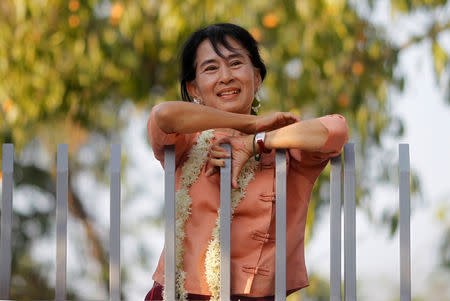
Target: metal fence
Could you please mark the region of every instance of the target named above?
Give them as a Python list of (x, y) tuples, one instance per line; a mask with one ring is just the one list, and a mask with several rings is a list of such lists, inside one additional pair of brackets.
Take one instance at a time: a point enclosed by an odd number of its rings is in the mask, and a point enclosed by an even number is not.
[[(356, 301), (356, 197), (355, 160), (354, 143), (346, 143), (343, 153), (343, 183), (341, 183), (342, 167), (342, 154), (331, 159), (330, 192), (330, 301), (342, 300), (341, 281), (341, 208), (342, 204), (341, 197), (343, 188), (344, 226), (344, 283), (345, 301)], [(68, 144), (58, 144), (56, 189), (57, 193), (56, 214), (56, 278), (55, 301), (66, 300), (67, 224), (68, 160)], [(11, 233), (12, 217), (14, 149), (12, 144), (3, 144), (1, 228), (0, 247), (0, 300), (10, 300), (11, 261)], [(410, 177), (409, 144), (399, 144), (399, 200), (400, 214), (399, 221), (400, 243), (400, 301), (411, 301), (410, 260)], [(111, 174), (110, 197), (110, 301), (120, 301), (120, 177), (121, 155), (120, 145), (114, 143), (111, 147), (110, 170)], [(276, 262), (275, 301), (286, 300), (286, 152), (281, 149), (276, 151)], [(165, 275), (168, 300), (175, 300), (175, 153), (174, 146), (166, 146), (165, 154)], [(225, 167), (221, 168), (220, 208), (221, 292), (221, 300), (230, 300), (230, 272), (231, 164), (230, 159), (225, 159)]]

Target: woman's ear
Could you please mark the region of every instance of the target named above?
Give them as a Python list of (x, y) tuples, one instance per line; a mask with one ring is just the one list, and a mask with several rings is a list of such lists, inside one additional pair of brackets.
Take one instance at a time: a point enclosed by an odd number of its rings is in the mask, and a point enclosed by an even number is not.
[(189, 94), (190, 95), (194, 98), (200, 99), (199, 94), (198, 87), (195, 81), (196, 80), (193, 80), (186, 83), (186, 87)]
[(262, 81), (261, 75), (258, 68), (255, 68), (255, 93), (259, 91)]

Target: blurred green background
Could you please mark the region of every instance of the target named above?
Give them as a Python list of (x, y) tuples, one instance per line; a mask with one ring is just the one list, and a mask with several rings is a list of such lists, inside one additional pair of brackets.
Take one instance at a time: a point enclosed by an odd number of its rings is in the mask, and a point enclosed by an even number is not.
[[(304, 119), (331, 113), (342, 113), (349, 123), (351, 140), (355, 142), (358, 154), (358, 181), (357, 198), (359, 207), (370, 218), (374, 215), (369, 202), (374, 183), (394, 185), (395, 181), (390, 168), (395, 164), (395, 156), (383, 143), (383, 136), (398, 140), (404, 135), (404, 121), (392, 108), (395, 98), (390, 95), (403, 93), (405, 76), (396, 70), (400, 56), (410, 48), (425, 42), (431, 44), (428, 54), (433, 62), (433, 80), (439, 85), (448, 105), (450, 101), (449, 50), (442, 45), (442, 41), (449, 41), (450, 21), (449, 3), (441, 0), (400, 0), (382, 1), (389, 9), (389, 18), (418, 17), (422, 28), (402, 42), (392, 41), (385, 28), (371, 19), (380, 1), (310, 0), (249, 0), (245, 1), (179, 0), (133, 0), (125, 1), (61, 0), (0, 0), (0, 143), (14, 143), (16, 155), (15, 176), (16, 191), (31, 204), (15, 207), (11, 296), (13, 300), (53, 299), (54, 264), (49, 258), (54, 258), (55, 158), (58, 143), (68, 143), (70, 156), (69, 209), (73, 244), (69, 245), (69, 259), (84, 261), (69, 277), (69, 299), (86, 298), (82, 285), (102, 296), (108, 295), (108, 230), (104, 215), (109, 205), (96, 195), (108, 185), (109, 144), (113, 142), (127, 143), (127, 130), (139, 114), (145, 119), (153, 105), (165, 101), (180, 99), (178, 76), (178, 56), (182, 43), (195, 29), (217, 22), (232, 22), (247, 28), (259, 43), (262, 57), (268, 67), (268, 75), (262, 87), (262, 113), (275, 110), (296, 112)], [(144, 238), (150, 227), (161, 229), (161, 206), (155, 206), (153, 212), (134, 224), (125, 218), (122, 222), (122, 248), (137, 249), (138, 257), (123, 260), (123, 298), (129, 300), (136, 295), (133, 266), (150, 267), (159, 256), (135, 236), (138, 226)], [(316, 224), (328, 202), (329, 168), (321, 175), (313, 193), (307, 224), (307, 243), (314, 237)], [(288, 300), (329, 300), (328, 280), (310, 270), (311, 286)], [(140, 177), (124, 177), (123, 209), (149, 205), (135, 197), (142, 188), (132, 184)], [(387, 238), (396, 236), (398, 213), (394, 207), (383, 211), (380, 230)], [(439, 263), (446, 274), (450, 273), (450, 230), (447, 226), (441, 239)], [(420, 174), (412, 172), (412, 192), (421, 200)], [(123, 151), (124, 170), (136, 155)], [(149, 151), (145, 130), (141, 129), (138, 137)], [(448, 224), (449, 217), (445, 207), (439, 217)], [(151, 270), (141, 274), (151, 287)], [(158, 169), (156, 164), (146, 166), (142, 161), (143, 168)], [(98, 186), (87, 186), (88, 181), (95, 182)], [(374, 153), (383, 160), (374, 161)], [(399, 300), (395, 296), (387, 300)]]

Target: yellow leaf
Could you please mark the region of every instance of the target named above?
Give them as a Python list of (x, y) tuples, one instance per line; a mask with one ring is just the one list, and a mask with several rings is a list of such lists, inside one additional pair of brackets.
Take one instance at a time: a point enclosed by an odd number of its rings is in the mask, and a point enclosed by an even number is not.
[(348, 37), (344, 39), (343, 44), (344, 50), (345, 52), (349, 52), (353, 51), (353, 50), (355, 46), (355, 42), (353, 38), (352, 37)]
[(361, 134), (361, 138), (363, 142), (364, 142), (367, 137), (367, 128), (369, 113), (366, 106), (363, 106), (359, 108), (359, 109), (356, 116), (357, 126)]
[(348, 33), (347, 29), (345, 25), (342, 23), (340, 22), (336, 24), (335, 28), (336, 32), (341, 39), (345, 37)]
[(323, 67), (324, 69), (325, 74), (328, 76), (330, 76), (334, 75), (335, 71), (335, 65), (333, 61), (334, 60), (328, 59), (330, 60), (326, 60)]
[(441, 221), (445, 220), (445, 218), (447, 211), (447, 207), (446, 209), (443, 205), (441, 208), (440, 207), (437, 213), (437, 218), (440, 222)]
[(378, 59), (380, 56), (381, 48), (380, 50), (380, 45), (377, 43), (373, 43), (369, 48), (368, 52), (370, 57), (374, 59)]
[(306, 20), (310, 18), (312, 14), (312, 9), (309, 1), (299, 0), (297, 0), (296, 3), (296, 10), (300, 17)]
[(444, 50), (438, 43), (437, 41), (434, 41), (432, 48), (434, 60), (435, 69), (438, 76), (439, 78), (441, 74), (441, 73), (444, 69), (448, 59), (448, 55), (447, 54)]
[(296, 114), (297, 116), (301, 116), (300, 110), (296, 108), (292, 108), (291, 110), (290, 108), (290, 112)]

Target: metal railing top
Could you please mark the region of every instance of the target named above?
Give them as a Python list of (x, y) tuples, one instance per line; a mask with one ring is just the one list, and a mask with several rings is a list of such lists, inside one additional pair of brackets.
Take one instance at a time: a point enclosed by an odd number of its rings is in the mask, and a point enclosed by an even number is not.
[[(341, 199), (343, 185), (344, 207), (344, 284), (346, 301), (356, 300), (356, 219), (355, 215), (356, 201), (355, 156), (353, 143), (347, 143), (344, 148), (344, 161), (341, 155), (331, 159), (330, 188), (330, 301), (342, 300), (341, 283)], [(400, 243), (400, 301), (411, 301), (410, 216), (410, 177), (409, 144), (399, 144), (399, 187), (400, 217), (399, 221)], [(13, 174), (14, 148), (12, 144), (4, 144), (2, 152), (3, 164), (0, 251), (0, 300), (10, 300), (11, 263), (11, 236), (13, 189)], [(57, 228), (55, 301), (66, 300), (67, 221), (68, 149), (66, 144), (62, 144), (58, 146), (57, 163), (57, 177), (56, 181), (57, 193), (56, 221)], [(121, 155), (120, 145), (115, 144), (111, 146), (110, 221), (110, 301), (120, 301), (120, 177)], [(277, 149), (276, 156), (276, 260), (275, 301), (285, 300), (286, 294), (286, 151)], [(166, 222), (165, 241), (165, 266), (166, 292), (169, 300), (175, 300), (175, 146), (167, 146), (165, 150), (165, 218)], [(231, 168), (227, 158), (225, 167), (221, 168), (221, 218), (221, 300), (229, 300), (231, 291), (230, 286), (230, 212)], [(342, 160), (344, 164), (343, 172), (344, 183), (341, 184)]]

